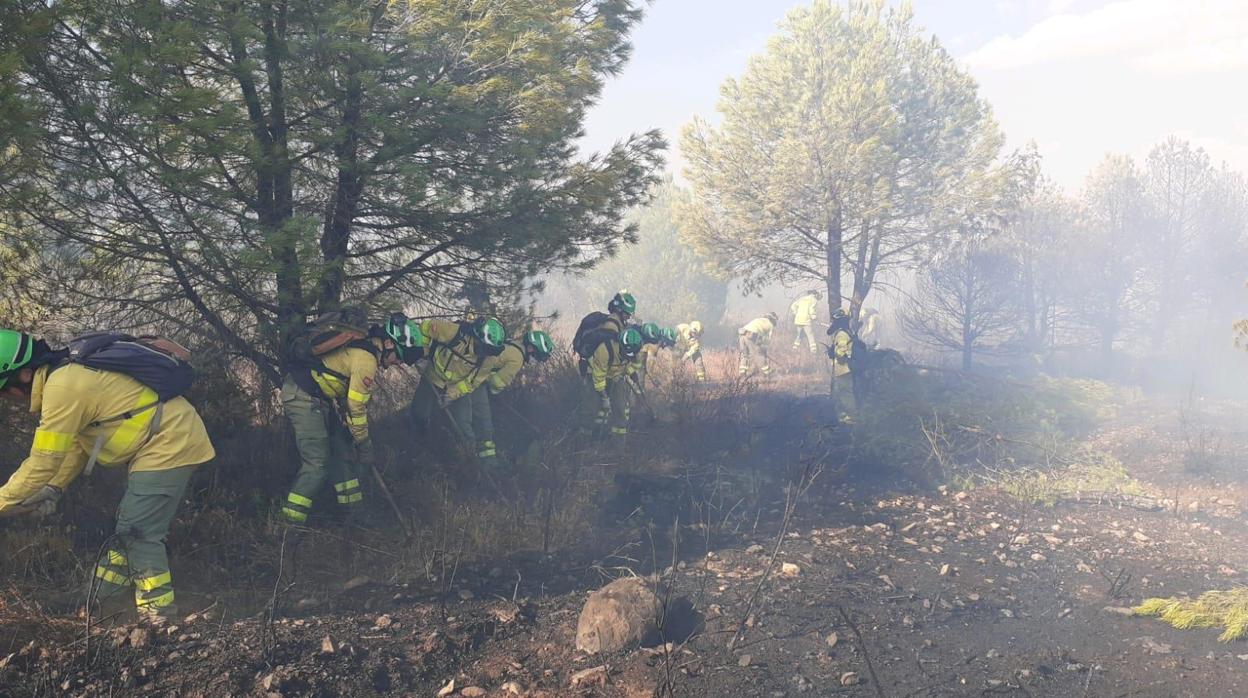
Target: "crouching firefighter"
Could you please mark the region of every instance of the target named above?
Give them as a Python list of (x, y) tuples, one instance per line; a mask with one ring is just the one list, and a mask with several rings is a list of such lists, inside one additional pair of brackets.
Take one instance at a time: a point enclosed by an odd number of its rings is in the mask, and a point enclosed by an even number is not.
[(747, 376), (751, 370), (751, 360), (754, 355), (758, 355), (761, 373), (766, 376), (771, 373), (768, 352), (771, 340), (778, 318), (774, 312), (769, 312), (764, 316), (755, 319), (738, 329), (740, 354), (738, 368), (739, 376)]
[(695, 370), (695, 374), (697, 382), (706, 382), (707, 378), (706, 368), (701, 350), (700, 341), (703, 331), (703, 325), (699, 320), (694, 320), (689, 323), (679, 323), (675, 329), (678, 336), (676, 347), (682, 354), (682, 359), (693, 363)]
[(499, 394), (509, 387), (531, 358), (544, 363), (554, 351), (554, 344), (549, 334), (538, 329), (526, 333), (521, 342), (507, 341), (501, 353), (486, 360), (484, 370), (485, 380), (483, 386), (475, 389), (470, 396), (472, 430), (479, 441), (477, 458), (486, 467), (497, 467), (498, 462), (491, 403), (492, 396)]
[(433, 319), (422, 322), (421, 331), (430, 341), (429, 363), (423, 372), (409, 409), (412, 420), (418, 429), (427, 429), (436, 409), (443, 409), (450, 420), (453, 431), (465, 449), (475, 453), (484, 466), (497, 454), (478, 442), (474, 427), (474, 406), (469, 397), (489, 376), (486, 366), (487, 360), (504, 352), (507, 337), (505, 327), (496, 318), (480, 317), (471, 321), (457, 322)]
[(194, 379), (184, 348), (166, 340), (103, 333), (76, 338), (66, 349), (52, 350), (45, 341), (14, 330), (0, 330), (0, 393), (11, 399), (28, 400), (32, 411), (41, 415), (29, 455), (0, 491), (0, 517), (22, 514), (50, 514), (65, 488), (84, 471), (88, 473), (97, 462), (109, 466), (128, 464), (127, 486), (118, 507), (116, 528), (95, 568), (93, 582), (102, 601), (133, 588), (136, 607), (141, 616), (159, 620), (177, 614), (165, 539), (195, 467), (212, 459), (215, 453), (199, 414), (182, 395)]
[(645, 323), (636, 328), (641, 335), (643, 343), (642, 347), (633, 363), (631, 372), (635, 381), (637, 388), (644, 391), (646, 384), (646, 378), (652, 361), (664, 344), (664, 337), (662, 329), (656, 323)]
[(281, 521), (296, 524), (305, 523), (327, 480), (332, 486), (336, 501), (348, 515), (359, 510), (364, 498), (360, 475), (374, 466), (374, 452), (370, 438), (367, 406), (376, 382), (379, 369), (418, 359), (426, 343), (416, 327), (400, 314), (394, 314), (384, 327), (369, 324), (362, 310), (347, 309), (322, 315), (293, 340), (288, 354), (288, 366), (281, 393), (283, 409), (293, 428), (301, 465), (279, 513)]
[(585, 389), (582, 403), (583, 429), (601, 433), (609, 426), (612, 437), (627, 437), (631, 413), (631, 373), (643, 343), (640, 331), (631, 327), (610, 338), (605, 338), (594, 348), (584, 363), (585, 371), (583, 376)]

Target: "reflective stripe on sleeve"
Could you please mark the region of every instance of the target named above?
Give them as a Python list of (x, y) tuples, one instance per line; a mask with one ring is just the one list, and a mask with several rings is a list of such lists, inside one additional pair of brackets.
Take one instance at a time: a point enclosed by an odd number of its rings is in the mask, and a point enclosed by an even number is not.
[(366, 414), (360, 415), (352, 415), (348, 416), (347, 421), (349, 425), (366, 425), (368, 422), (368, 418)]
[(166, 572), (153, 576), (135, 579), (136, 588), (142, 591), (150, 591), (172, 583), (172, 577), (170, 572)]
[(371, 393), (363, 393), (349, 389), (347, 393), (347, 398), (350, 400), (362, 403), (367, 403), (371, 397)]
[(58, 453), (68, 452), (73, 446), (75, 435), (70, 433), (36, 430), (33, 442), (33, 449), (43, 451)]

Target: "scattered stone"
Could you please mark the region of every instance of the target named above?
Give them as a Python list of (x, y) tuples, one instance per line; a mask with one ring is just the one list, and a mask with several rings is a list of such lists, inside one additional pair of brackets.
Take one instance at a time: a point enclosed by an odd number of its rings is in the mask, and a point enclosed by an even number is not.
[(475, 598), (475, 594), (471, 590), (467, 589), (461, 589), (458, 591), (458, 595), (461, 600), (470, 600)]
[(1172, 654), (1172, 646), (1168, 644), (1156, 642), (1152, 636), (1144, 636), (1138, 639), (1142, 647), (1151, 654), (1160, 655)]
[(994, 648), (987, 651), (986, 656), (987, 658), (992, 659), (998, 658), (1002, 656), (1001, 652)]
[(574, 687), (596, 685), (605, 686), (607, 677), (607, 671), (605, 665), (600, 665), (591, 668), (576, 672), (572, 676), (570, 680), (570, 685)]
[(137, 627), (130, 631), (128, 638), (130, 646), (134, 648), (141, 648), (147, 646), (150, 641), (150, 631), (144, 628)]
[(738, 667), (749, 667), (752, 661), (752, 656), (748, 654), (744, 654), (739, 657), (738, 662)]
[(466, 698), (483, 698), (487, 693), (485, 689), (477, 686), (468, 686), (460, 691), (460, 695)]
[(455, 691), (455, 680), (452, 679), (438, 691), (436, 695), (439, 698), (443, 698), (449, 695)]
[(509, 681), (501, 685), (501, 690), (506, 693), (517, 696), (521, 696), (524, 695), (524, 689), (520, 684), (514, 681)]
[(964, 491), (960, 491), (954, 495), (955, 500), (960, 501), (964, 501), (969, 498), (969, 494)]
[(389, 628), (393, 623), (393, 618), (388, 614), (384, 614), (375, 619), (374, 625), (376, 628), (383, 629)]
[(1153, 539), (1139, 531), (1135, 531), (1132, 536), (1136, 541), (1141, 542), (1149, 542)]
[(1048, 559), (1046, 556), (1040, 553), (1032, 553), (1030, 557), (1032, 561), (1039, 562), (1044, 562)]
[(942, 565), (939, 572), (940, 576), (948, 576), (951, 569), (950, 565), (946, 563)]
[(859, 675), (855, 672), (845, 672), (840, 677), (840, 684), (843, 686), (852, 686), (857, 685), (860, 681)]
[(656, 611), (662, 608), (657, 597), (644, 580), (637, 578), (624, 578), (615, 581), (591, 593), (582, 610), (577, 624), (576, 645), (577, 649), (591, 654), (612, 653), (638, 643), (657, 626)]
[(801, 572), (800, 567), (795, 564), (786, 562), (782, 563), (780, 572), (781, 576), (791, 578), (799, 576)]
[(338, 648), (331, 636), (327, 635), (322, 638), (320, 653), (323, 655), (332, 655), (337, 653)]
[(835, 648), (839, 642), (839, 636), (837, 632), (833, 632), (828, 635), (826, 639), (826, 643), (829, 648)]
[(312, 597), (307, 597), (299, 600), (295, 605), (295, 609), (299, 611), (305, 611), (310, 610), (319, 606), (321, 602), (317, 599)]
[(372, 584), (371, 578), (365, 575), (360, 575), (346, 582), (343, 586), (343, 591), (350, 591), (364, 587)]
[(1000, 613), (1003, 617), (1011, 619), (1015, 617), (1015, 615), (1013, 611), (1009, 609), (1001, 609)]
[(763, 545), (757, 544), (752, 544), (746, 548), (745, 552), (748, 554), (762, 554), (766, 551)]
[(1105, 612), (1111, 614), (1125, 616), (1129, 617), (1135, 615), (1132, 609), (1128, 607), (1107, 606), (1102, 609)]

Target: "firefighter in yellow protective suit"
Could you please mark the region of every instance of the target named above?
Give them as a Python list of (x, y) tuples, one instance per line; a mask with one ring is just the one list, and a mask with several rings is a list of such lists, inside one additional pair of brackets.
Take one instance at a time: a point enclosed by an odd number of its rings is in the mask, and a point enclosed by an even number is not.
[(92, 451), (103, 466), (128, 465), (127, 485), (118, 508), (116, 531), (93, 570), (101, 601), (133, 588), (136, 606), (141, 615), (158, 619), (176, 614), (174, 588), (164, 541), (195, 467), (212, 459), (215, 454), (201, 418), (188, 401), (179, 396), (160, 404), (155, 391), (127, 375), (64, 362), (69, 352), (51, 349), (44, 341), (14, 330), (0, 330), (0, 394), (12, 399), (27, 400), (40, 419), (28, 457), (0, 490), (0, 517), (20, 513), (52, 513), (64, 489), (85, 469)]
[(404, 362), (412, 363), (421, 356), (427, 343), (414, 323), (397, 313), (382, 327), (372, 327), (367, 338), (349, 343), (322, 356), (313, 365), (291, 366), (284, 380), (281, 395), (284, 412), (293, 427), (300, 458), (300, 467), (278, 515), (287, 523), (301, 524), (307, 521), (315, 500), (328, 479), (332, 485), (337, 503), (347, 512), (358, 511), (364, 500), (360, 477), (373, 465), (374, 455), (370, 437), (367, 408), (380, 368)]
[(766, 376), (772, 372), (769, 362), (768, 351), (778, 317), (775, 313), (769, 313), (764, 316), (753, 320), (738, 330), (740, 354), (738, 368), (739, 375), (744, 376), (750, 373), (752, 356), (757, 355), (759, 359), (761, 373)]
[(521, 342), (507, 341), (500, 355), (487, 358), (482, 372), (485, 377), (483, 384), (472, 392), (469, 398), (471, 409), (471, 423), (475, 437), (479, 439), (477, 457), (480, 462), (487, 467), (496, 467), (498, 462), (491, 402), (491, 397), (500, 393), (510, 386), (531, 357), (540, 362), (546, 361), (554, 350), (554, 344), (549, 334), (538, 329), (525, 333)]
[(832, 339), (827, 353), (833, 363), (831, 389), (834, 406), (840, 419), (848, 418), (855, 406), (853, 387), (854, 376), (851, 370), (850, 363), (853, 357), (855, 338), (848, 314), (842, 309), (838, 309), (832, 313), (832, 322), (826, 334)]
[(616, 338), (603, 341), (594, 349), (587, 362), (583, 408), (587, 427), (592, 416), (592, 424), (599, 430), (609, 425), (612, 436), (627, 437), (630, 418), (631, 389), (628, 382), (635, 361), (643, 343), (641, 333), (632, 327), (623, 330)]
[(428, 320), (421, 324), (422, 332), (431, 342), (428, 364), (408, 410), (417, 428), (426, 429), (436, 410), (445, 409), (456, 437), (466, 450), (487, 461), (494, 457), (493, 449), (480, 444), (474, 431), (474, 411), (472, 402), (468, 397), (491, 377), (486, 363), (490, 358), (499, 356), (505, 350), (506, 330), (496, 318), (479, 317), (471, 322), (456, 322), (441, 320)]
[(700, 321), (694, 320), (689, 323), (681, 323), (675, 328), (678, 338), (676, 346), (677, 350), (682, 353), (682, 359), (693, 363), (697, 381), (704, 382), (708, 379), (700, 344), (700, 339), (703, 332), (703, 327)]
[(804, 335), (807, 340), (811, 354), (817, 353), (818, 345), (812, 326), (818, 315), (818, 304), (822, 296), (818, 291), (812, 290), (805, 293), (794, 301), (790, 307), (790, 313), (793, 317), (796, 330), (796, 334), (793, 344), (793, 349), (800, 349)]

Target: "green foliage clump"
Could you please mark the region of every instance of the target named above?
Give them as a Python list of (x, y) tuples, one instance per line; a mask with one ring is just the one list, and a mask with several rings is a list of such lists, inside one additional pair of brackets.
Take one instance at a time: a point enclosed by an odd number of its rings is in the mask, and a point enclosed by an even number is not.
[(1248, 636), (1248, 587), (1237, 587), (1229, 590), (1218, 590), (1206, 592), (1194, 600), (1171, 598), (1150, 598), (1132, 609), (1136, 615), (1159, 618), (1177, 629), (1223, 628), (1223, 632), (1218, 638), (1220, 642), (1230, 642)]

